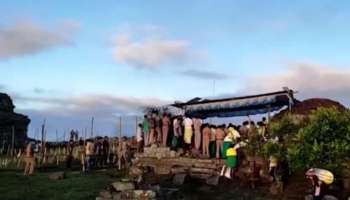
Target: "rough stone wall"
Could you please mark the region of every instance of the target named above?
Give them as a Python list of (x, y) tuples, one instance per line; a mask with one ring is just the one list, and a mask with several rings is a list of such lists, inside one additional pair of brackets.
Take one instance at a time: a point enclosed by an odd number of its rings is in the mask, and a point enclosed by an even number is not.
[(8, 149), (8, 147), (12, 145), (12, 133), (14, 129), (14, 136), (15, 146), (16, 148), (21, 147), (23, 146), (25, 141), (27, 137), (27, 129), (30, 122), (30, 120), (27, 116), (20, 114), (14, 112), (14, 110), (15, 106), (14, 106), (11, 98), (7, 94), (1, 93), (0, 94), (0, 148)]

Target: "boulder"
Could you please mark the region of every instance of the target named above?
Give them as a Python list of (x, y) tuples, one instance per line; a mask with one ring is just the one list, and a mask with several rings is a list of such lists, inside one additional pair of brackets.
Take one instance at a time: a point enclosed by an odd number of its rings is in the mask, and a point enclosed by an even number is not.
[(110, 192), (106, 190), (102, 190), (99, 194), (99, 196), (105, 199), (112, 199), (112, 195), (111, 192)]
[(173, 178), (173, 184), (176, 185), (182, 185), (184, 183), (186, 176), (186, 174), (175, 174)]
[(339, 199), (331, 195), (325, 195), (323, 198), (323, 200), (337, 200)]
[(99, 196), (94, 199), (96, 200), (112, 200), (112, 198), (105, 198), (103, 197)]
[(177, 152), (172, 150), (171, 152), (170, 150), (170, 157), (173, 158), (177, 157)]
[(280, 184), (275, 183), (271, 185), (269, 189), (270, 193), (273, 195), (277, 195), (281, 193), (283, 188), (282, 188)]
[[(324, 200), (339, 200), (337, 198), (331, 195), (326, 195), (321, 199)], [(303, 198), (306, 200), (312, 200), (313, 198), (313, 196), (311, 195), (307, 195)]]
[(306, 195), (304, 198), (304, 200), (313, 200), (313, 196), (311, 195)]
[(138, 167), (136, 167), (132, 166), (129, 170), (129, 175), (133, 177), (142, 175), (143, 173), (142, 169), (141, 169)]
[(121, 198), (121, 193), (119, 192), (113, 192), (112, 195), (112, 200), (120, 200)]
[(156, 193), (154, 191), (150, 190), (134, 190), (134, 196), (132, 196), (136, 199), (155, 199), (156, 197)]
[(121, 191), (121, 192), (129, 190), (134, 190), (135, 188), (135, 187), (134, 183), (130, 182), (123, 182), (120, 181), (112, 183), (113, 188), (117, 191)]
[(212, 176), (206, 179), (206, 183), (209, 185), (217, 186), (219, 182), (219, 178), (221, 178), (217, 175), (213, 176)]
[(65, 172), (53, 172), (55, 173), (51, 173), (48, 178), (51, 180), (60, 180), (65, 178)]

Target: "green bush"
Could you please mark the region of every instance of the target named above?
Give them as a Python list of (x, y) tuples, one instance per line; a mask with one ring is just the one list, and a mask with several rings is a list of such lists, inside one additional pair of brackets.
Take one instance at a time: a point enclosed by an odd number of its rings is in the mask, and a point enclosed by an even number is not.
[(270, 126), (270, 130), (271, 134), (270, 134), (272, 138), (276, 137), (276, 136), (282, 140), (288, 140), (296, 135), (300, 129), (301, 128), (305, 125), (305, 120), (300, 120), (295, 117), (296, 116), (290, 115), (285, 115), (279, 120), (271, 123)]
[(344, 168), (344, 164), (349, 160), (350, 156), (350, 111), (340, 111), (334, 108), (320, 108), (312, 113), (307, 123), (304, 127), (299, 129), (297, 133), (292, 138), (292, 140), (286, 141), (287, 145), (287, 156), (291, 169), (305, 169), (313, 167), (328, 169), (338, 174)]

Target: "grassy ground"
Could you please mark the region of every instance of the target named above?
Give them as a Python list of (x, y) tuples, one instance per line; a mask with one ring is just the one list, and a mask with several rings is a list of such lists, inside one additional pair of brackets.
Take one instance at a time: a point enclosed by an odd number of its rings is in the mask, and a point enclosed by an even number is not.
[(34, 175), (29, 177), (22, 176), (22, 170), (6, 170), (0, 169), (0, 200), (47, 200), (84, 199), (84, 200), (95, 199), (99, 191), (100, 191), (112, 182), (115, 178), (113, 180), (112, 174), (116, 175), (116, 172), (112, 171), (97, 171), (87, 175), (82, 174), (78, 171), (67, 171), (67, 175), (66, 179), (54, 181), (48, 179), (48, 175), (54, 171), (58, 171), (58, 169), (38, 172)]

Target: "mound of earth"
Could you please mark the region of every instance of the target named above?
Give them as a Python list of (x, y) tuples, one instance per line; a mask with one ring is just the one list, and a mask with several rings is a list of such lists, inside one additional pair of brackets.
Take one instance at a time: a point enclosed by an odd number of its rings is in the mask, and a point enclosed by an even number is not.
[[(339, 110), (345, 110), (346, 108), (345, 106), (340, 103), (339, 102), (328, 99), (322, 98), (311, 98), (303, 101), (299, 101), (294, 104), (291, 109), (291, 114), (296, 115), (303, 116), (307, 116), (309, 115), (315, 110), (322, 107), (325, 108), (329, 108), (333, 107)], [(284, 110), (274, 116), (273, 119), (278, 119), (282, 118), (282, 116), (289, 112), (288, 108)]]

